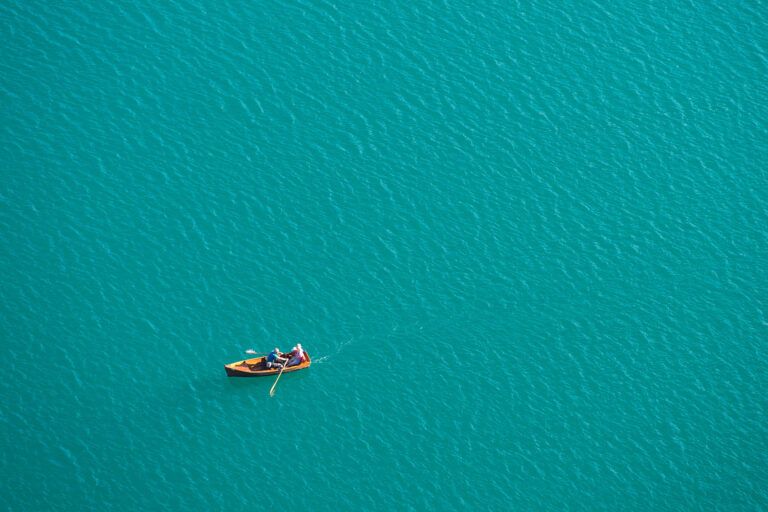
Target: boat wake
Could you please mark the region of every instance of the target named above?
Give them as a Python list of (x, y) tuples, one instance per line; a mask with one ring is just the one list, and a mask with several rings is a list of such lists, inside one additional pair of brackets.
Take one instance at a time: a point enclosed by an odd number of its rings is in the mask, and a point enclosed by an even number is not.
[(339, 354), (343, 348), (352, 342), (354, 338), (350, 338), (350, 339), (340, 344), (336, 351), (332, 354), (323, 356), (317, 359), (313, 359), (313, 364), (318, 364), (322, 363), (326, 361), (330, 358), (334, 356)]
[(340, 345), (337, 350), (336, 353), (337, 354), (346, 346), (352, 342), (354, 338), (352, 336), (350, 339)]

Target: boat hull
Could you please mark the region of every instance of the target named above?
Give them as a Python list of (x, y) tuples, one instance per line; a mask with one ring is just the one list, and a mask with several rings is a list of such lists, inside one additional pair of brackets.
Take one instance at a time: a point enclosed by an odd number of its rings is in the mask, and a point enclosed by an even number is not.
[[(266, 357), (260, 357), (258, 358), (248, 359), (225, 365), (226, 374), (230, 377), (254, 377), (275, 376), (279, 374), (280, 370), (266, 367)], [(287, 367), (283, 370), (283, 373), (293, 372), (307, 368), (311, 365), (311, 360), (307, 352), (304, 350), (304, 361), (298, 365)]]

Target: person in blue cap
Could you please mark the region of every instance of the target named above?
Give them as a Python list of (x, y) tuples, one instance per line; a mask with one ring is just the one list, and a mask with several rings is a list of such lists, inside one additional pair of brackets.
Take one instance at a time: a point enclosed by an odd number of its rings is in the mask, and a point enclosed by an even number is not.
[(282, 356), (278, 348), (276, 348), (268, 354), (266, 360), (266, 364), (267, 368), (282, 368), (283, 366), (288, 360), (287, 358)]

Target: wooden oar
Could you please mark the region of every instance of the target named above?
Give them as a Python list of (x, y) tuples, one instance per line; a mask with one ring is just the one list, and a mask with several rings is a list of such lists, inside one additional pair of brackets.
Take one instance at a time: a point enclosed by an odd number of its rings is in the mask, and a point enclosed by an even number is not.
[(270, 391), (270, 397), (274, 396), (274, 390), (279, 379), (284, 370), (287, 366), (290, 361), (290, 358), (283, 366), (280, 371), (277, 378), (272, 387)]

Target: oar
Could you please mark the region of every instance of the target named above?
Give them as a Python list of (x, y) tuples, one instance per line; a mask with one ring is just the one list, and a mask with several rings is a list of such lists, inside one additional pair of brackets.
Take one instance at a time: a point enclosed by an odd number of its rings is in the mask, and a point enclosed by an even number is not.
[(255, 355), (269, 355), (266, 353), (256, 353), (253, 349), (249, 349), (245, 351), (245, 353)]
[(270, 397), (274, 396), (274, 390), (280, 377), (283, 372), (283, 371), (287, 366), (290, 361), (290, 358), (282, 367), (275, 382), (274, 383), (270, 391)]

